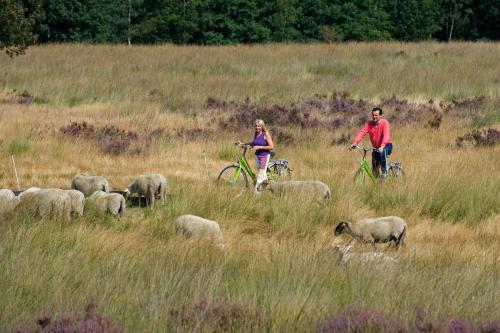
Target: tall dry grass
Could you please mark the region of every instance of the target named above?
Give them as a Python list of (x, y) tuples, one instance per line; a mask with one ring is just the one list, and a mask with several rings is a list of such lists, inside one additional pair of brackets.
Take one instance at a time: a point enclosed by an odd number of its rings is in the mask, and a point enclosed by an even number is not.
[[(499, 46), (493, 43), (419, 44), (379, 43), (334, 45), (283, 45), (216, 47), (182, 47), (170, 46), (142, 47), (57, 45), (29, 48), (27, 56), (10, 59), (0, 56), (0, 101), (1, 188), (17, 188), (10, 155), (14, 155), (22, 189), (32, 186), (69, 188), (72, 176), (78, 172), (105, 175), (114, 189), (124, 189), (137, 174), (156, 171), (166, 175), (170, 183), (168, 205), (153, 210), (130, 208), (122, 220), (87, 215), (66, 227), (47, 220), (41, 223), (27, 218), (0, 222), (0, 331), (7, 331), (40, 315), (79, 313), (89, 296), (95, 296), (99, 311), (123, 324), (129, 332), (184, 330), (172, 324), (172, 317), (183, 307), (203, 298), (217, 304), (239, 304), (259, 313), (264, 324), (258, 328), (269, 331), (312, 331), (319, 321), (353, 303), (373, 307), (412, 321), (419, 306), (428, 310), (433, 318), (458, 316), (480, 321), (498, 319), (500, 208), (499, 146), (456, 148), (455, 139), (478, 126), (477, 114), (445, 115), (438, 131), (420, 123), (392, 127), (395, 149), (391, 159), (404, 161), (405, 179), (356, 187), (352, 181), (359, 157), (344, 146), (330, 144), (343, 131), (353, 137), (358, 127), (335, 129), (285, 128), (296, 140), (287, 145), (276, 142), (278, 157), (289, 159), (295, 179), (320, 179), (332, 188), (332, 199), (320, 206), (301, 197), (276, 198), (266, 192), (257, 200), (250, 193), (236, 200), (216, 190), (215, 179), (219, 171), (238, 157), (239, 152), (231, 142), (252, 137), (251, 126), (238, 132), (224, 132), (216, 125), (231, 112), (202, 108), (208, 97), (241, 101), (248, 97), (257, 104), (280, 103), (286, 105), (310, 96), (344, 90), (355, 96), (374, 99), (393, 94), (416, 101), (483, 96), (498, 98)], [(332, 229), (340, 220), (353, 220), (376, 215), (399, 215), (406, 219), (410, 227), (406, 245), (400, 252), (387, 251), (399, 261), (395, 271), (378, 266), (341, 265), (331, 242), (346, 242), (349, 237), (333, 238)], [(113, 155), (102, 152), (95, 141), (65, 136), (58, 130), (72, 121), (85, 121), (96, 126), (111, 125), (144, 135), (161, 126), (165, 132), (142, 153)], [(222, 253), (204, 242), (188, 241), (174, 234), (173, 219), (183, 213), (197, 214), (220, 222), (228, 250)], [(21, 106), (12, 100), (12, 89), (27, 90), (34, 98), (33, 103)], [(479, 114), (487, 125), (498, 128), (498, 110), (493, 106)], [(178, 135), (181, 129), (215, 129), (208, 139)], [(257, 330), (250, 309), (237, 330)], [(372, 247), (356, 245), (356, 251), (369, 251)]]
[(139, 103), (154, 101), (161, 103), (169, 110), (189, 110), (210, 96), (227, 100), (243, 100), (246, 96), (259, 103), (290, 102), (319, 93), (330, 93), (334, 91), (348, 91), (356, 97), (377, 98), (380, 94), (419, 99), (461, 98), (479, 95), (499, 96), (498, 43), (396, 43), (368, 43), (293, 45), (272, 45), (212, 47), (178, 46), (169, 45), (159, 46), (49, 45), (30, 48), (25, 56), (12, 59), (0, 55), (1, 78), (0, 89), (27, 89), (40, 102), (55, 105), (77, 105), (98, 102), (121, 103), (125, 101)]

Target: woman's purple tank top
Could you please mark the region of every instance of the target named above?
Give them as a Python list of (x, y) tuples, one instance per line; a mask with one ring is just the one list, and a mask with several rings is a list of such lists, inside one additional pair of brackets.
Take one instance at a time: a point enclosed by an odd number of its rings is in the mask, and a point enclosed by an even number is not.
[[(259, 135), (255, 135), (252, 144), (254, 146), (268, 146), (268, 143), (266, 139), (265, 138), (265, 133), (264, 131)], [(260, 149), (255, 152), (256, 155), (266, 155), (270, 154), (270, 150), (266, 149)]]

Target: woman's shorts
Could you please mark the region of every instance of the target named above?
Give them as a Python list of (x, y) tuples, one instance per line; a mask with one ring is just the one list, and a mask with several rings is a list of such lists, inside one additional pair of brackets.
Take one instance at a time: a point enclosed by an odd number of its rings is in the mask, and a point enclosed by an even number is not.
[(262, 169), (266, 170), (269, 162), (270, 156), (270, 154), (265, 154), (261, 155), (255, 155), (256, 161), (256, 166), (258, 169)]

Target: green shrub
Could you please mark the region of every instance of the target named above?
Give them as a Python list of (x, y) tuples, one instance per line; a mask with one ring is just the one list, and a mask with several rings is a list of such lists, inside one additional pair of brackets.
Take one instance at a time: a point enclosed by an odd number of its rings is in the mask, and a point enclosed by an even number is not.
[(19, 137), (14, 137), (10, 142), (8, 147), (8, 151), (10, 155), (19, 155), (26, 152), (30, 150), (30, 146), (26, 139), (27, 138)]

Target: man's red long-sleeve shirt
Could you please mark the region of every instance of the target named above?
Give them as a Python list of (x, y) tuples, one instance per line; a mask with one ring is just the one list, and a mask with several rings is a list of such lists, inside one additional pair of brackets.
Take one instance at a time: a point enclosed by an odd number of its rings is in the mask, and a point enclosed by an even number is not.
[(353, 143), (358, 145), (368, 132), (372, 146), (377, 148), (385, 145), (392, 142), (390, 135), (389, 126), (389, 122), (385, 119), (380, 119), (376, 125), (373, 121), (368, 121), (361, 130), (356, 137)]

